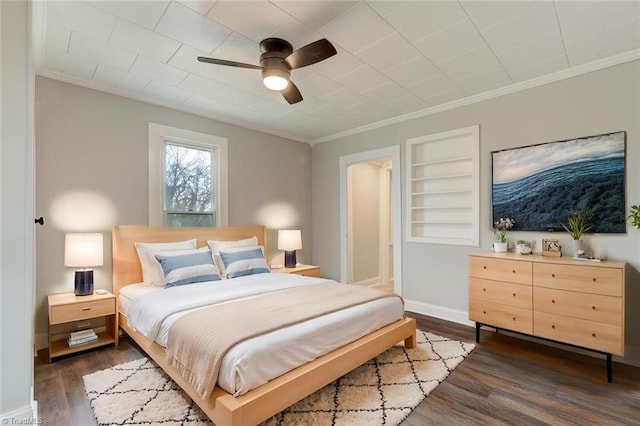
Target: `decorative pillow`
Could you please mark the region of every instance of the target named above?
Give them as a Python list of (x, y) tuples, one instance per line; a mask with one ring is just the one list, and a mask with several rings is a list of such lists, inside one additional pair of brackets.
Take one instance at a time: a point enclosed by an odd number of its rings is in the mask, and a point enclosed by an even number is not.
[(223, 278), (225, 277), (224, 273), (225, 269), (222, 261), (220, 258), (219, 252), (222, 250), (227, 251), (234, 251), (239, 248), (245, 248), (249, 247), (254, 248), (258, 247), (258, 238), (256, 236), (245, 239), (230, 241), (226, 241), (208, 240), (207, 243), (210, 248), (212, 252), (214, 261), (220, 271), (221, 271)]
[(232, 251), (220, 251), (219, 254), (223, 265), (226, 278), (230, 279), (242, 276), (263, 273), (271, 273), (267, 264), (262, 251), (261, 247), (255, 247), (246, 249), (238, 248)]
[(218, 268), (214, 265), (210, 250), (206, 249), (194, 253), (166, 255), (160, 254), (154, 255), (161, 266), (164, 273), (165, 287), (170, 287), (184, 285), (194, 283), (220, 280), (221, 278), (218, 272)]
[(197, 245), (197, 239), (187, 240), (188, 241), (165, 243), (134, 243), (142, 268), (143, 282), (158, 286), (164, 286), (164, 275), (161, 266), (155, 258), (155, 254), (164, 251), (172, 251), (196, 249)]

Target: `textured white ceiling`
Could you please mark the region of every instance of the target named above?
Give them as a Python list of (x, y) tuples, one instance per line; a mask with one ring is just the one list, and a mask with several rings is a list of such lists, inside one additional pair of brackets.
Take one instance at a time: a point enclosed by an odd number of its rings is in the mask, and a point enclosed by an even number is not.
[[(174, 108), (308, 142), (315, 142), (400, 120), (614, 64), (640, 58), (640, 1), (379, 1), (375, 0), (357, 1), (222, 1), (191, 0), (101, 1), (48, 1), (34, 1), (35, 17), (36, 73), (45, 76)], [(292, 71), (292, 77), (305, 99), (291, 106), (277, 93), (263, 87), (259, 71), (200, 63), (195, 59), (198, 55), (258, 64), (260, 40), (269, 37), (285, 38), (296, 48), (325, 37), (335, 45), (339, 54), (319, 63)]]

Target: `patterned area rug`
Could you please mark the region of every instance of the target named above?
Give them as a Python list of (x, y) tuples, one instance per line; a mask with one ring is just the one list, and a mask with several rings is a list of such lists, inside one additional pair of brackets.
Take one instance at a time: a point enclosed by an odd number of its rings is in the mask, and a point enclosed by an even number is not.
[[(416, 349), (406, 350), (401, 343), (266, 421), (264, 426), (333, 425), (397, 425), (405, 419), (418, 404), (450, 374), (453, 370), (474, 348), (474, 344), (460, 342), (418, 330)], [(210, 421), (180, 388), (149, 359), (143, 358), (94, 373), (83, 377), (87, 396), (99, 425), (212, 425)]]

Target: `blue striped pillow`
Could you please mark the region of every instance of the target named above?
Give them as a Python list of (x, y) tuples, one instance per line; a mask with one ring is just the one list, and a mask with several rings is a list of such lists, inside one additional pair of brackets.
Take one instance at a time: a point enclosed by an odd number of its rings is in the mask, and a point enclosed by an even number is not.
[(224, 266), (226, 278), (233, 278), (248, 275), (264, 273), (268, 273), (270, 272), (262, 251), (261, 248), (254, 248), (250, 249), (230, 252), (220, 251), (220, 257)]
[(221, 280), (218, 269), (214, 264), (210, 249), (205, 251), (189, 254), (169, 256), (157, 255), (155, 257), (160, 264), (164, 273), (165, 281), (165, 287), (170, 287), (184, 285), (194, 283)]

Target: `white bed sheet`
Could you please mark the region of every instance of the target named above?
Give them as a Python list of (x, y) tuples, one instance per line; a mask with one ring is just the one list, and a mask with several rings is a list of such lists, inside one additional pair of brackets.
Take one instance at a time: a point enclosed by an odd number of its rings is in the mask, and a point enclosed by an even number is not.
[[(217, 385), (232, 394), (240, 395), (288, 371), (342, 346), (403, 317), (403, 306), (400, 298), (384, 298), (336, 312), (244, 341), (230, 349), (223, 358)], [(162, 288), (149, 289), (146, 284), (128, 285), (121, 289), (120, 302), (120, 309), (125, 315), (135, 297), (143, 297)], [(179, 317), (191, 311), (187, 310), (170, 315), (164, 319), (155, 341), (165, 348), (170, 327)], [(279, 275), (284, 282), (305, 284), (316, 283), (319, 279), (294, 275), (272, 274), (265, 274), (271, 282)], [(234, 278), (234, 284), (239, 284), (241, 279), (251, 282), (257, 280), (256, 276)], [(217, 281), (215, 285), (220, 285), (224, 282)]]

